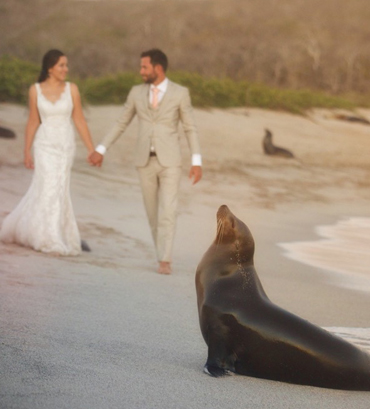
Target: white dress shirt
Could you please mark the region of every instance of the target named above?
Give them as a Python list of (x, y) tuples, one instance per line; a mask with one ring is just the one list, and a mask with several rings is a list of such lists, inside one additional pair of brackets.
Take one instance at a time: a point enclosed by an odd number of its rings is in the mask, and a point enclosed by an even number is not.
[(149, 99), (150, 104), (152, 104), (153, 98), (153, 88), (157, 88), (159, 90), (158, 95), (158, 104), (163, 98), (163, 97), (167, 90), (168, 84), (168, 80), (166, 77), (160, 84), (156, 85), (151, 84), (150, 86), (150, 90)]

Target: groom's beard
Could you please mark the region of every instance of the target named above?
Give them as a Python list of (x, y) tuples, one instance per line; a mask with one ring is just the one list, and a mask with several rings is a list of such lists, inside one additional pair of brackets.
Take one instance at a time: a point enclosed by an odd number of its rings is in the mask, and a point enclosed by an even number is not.
[(145, 83), (147, 84), (151, 84), (155, 82), (157, 80), (158, 76), (155, 74), (150, 74), (152, 75), (142, 76), (142, 77)]

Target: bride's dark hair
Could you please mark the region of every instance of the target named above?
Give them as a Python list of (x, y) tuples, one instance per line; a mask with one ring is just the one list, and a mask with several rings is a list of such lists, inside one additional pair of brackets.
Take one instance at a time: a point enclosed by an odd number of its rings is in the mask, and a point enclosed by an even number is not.
[(58, 50), (54, 49), (52, 49), (47, 52), (44, 56), (42, 62), (42, 66), (38, 81), (40, 83), (46, 80), (49, 76), (48, 71), (51, 68), (56, 65), (60, 58), (61, 57), (65, 55), (64, 53)]

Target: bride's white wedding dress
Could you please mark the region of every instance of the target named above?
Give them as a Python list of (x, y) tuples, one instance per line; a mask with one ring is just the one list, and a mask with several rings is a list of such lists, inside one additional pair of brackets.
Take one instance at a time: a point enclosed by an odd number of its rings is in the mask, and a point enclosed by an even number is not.
[(64, 91), (56, 102), (51, 102), (43, 95), (39, 84), (36, 84), (37, 94), (37, 105), (41, 121), (40, 125), (36, 133), (33, 146), (35, 167), (31, 184), (28, 191), (14, 210), (4, 220), (0, 234), (0, 239), (5, 242), (16, 243), (44, 252), (53, 252), (63, 255), (78, 255), (81, 251), (81, 241), (72, 206), (70, 195), (70, 176), (75, 150), (75, 137), (71, 117), (73, 106), (69, 83), (67, 81)]

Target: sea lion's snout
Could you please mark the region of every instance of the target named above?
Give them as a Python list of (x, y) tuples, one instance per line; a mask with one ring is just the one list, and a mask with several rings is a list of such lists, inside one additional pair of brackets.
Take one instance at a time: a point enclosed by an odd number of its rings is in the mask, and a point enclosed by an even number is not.
[(222, 221), (230, 212), (229, 208), (225, 205), (221, 205), (218, 210), (217, 213), (217, 218), (218, 222), (220, 220)]

